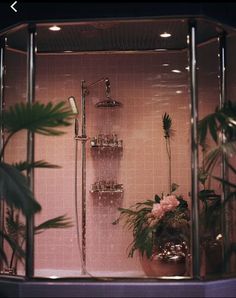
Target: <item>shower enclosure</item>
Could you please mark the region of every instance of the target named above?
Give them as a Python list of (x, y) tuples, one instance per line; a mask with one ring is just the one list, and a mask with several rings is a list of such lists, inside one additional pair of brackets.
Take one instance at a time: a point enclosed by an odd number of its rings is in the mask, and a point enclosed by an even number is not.
[[(236, 71), (234, 55), (236, 47), (236, 33), (235, 29), (202, 17), (178, 17), (174, 18), (155, 18), (80, 20), (73, 22), (42, 22), (18, 25), (1, 32), (1, 113), (15, 103), (27, 101), (53, 102), (66, 101), (72, 108), (75, 120), (75, 127), (71, 126), (65, 129), (65, 135), (58, 137), (35, 136), (35, 140), (26, 134), (17, 136), (9, 146), (4, 158), (8, 162), (15, 162), (25, 158), (27, 151), (28, 159), (45, 160), (62, 167), (58, 169), (37, 169), (31, 176), (31, 183), (43, 212), (35, 215), (35, 219), (27, 222), (26, 260), (23, 264), (19, 262), (17, 276), (58, 278), (62, 277), (121, 278), (147, 278), (140, 264), (138, 254), (129, 259), (127, 248), (132, 241), (132, 234), (121, 225), (111, 225), (119, 215), (118, 207), (126, 207), (168, 191), (168, 163), (162, 129), (162, 117), (166, 112), (171, 116), (174, 132), (172, 147), (172, 178), (179, 186), (178, 191), (188, 203), (191, 211), (191, 236), (188, 259), (183, 279), (216, 278), (234, 276), (236, 260), (233, 253), (226, 262), (224, 253), (235, 241), (235, 205), (231, 205), (222, 219), (221, 231), (217, 239), (221, 239), (221, 246), (210, 255), (226, 266), (222, 272), (213, 266), (201, 245), (202, 232), (199, 228), (202, 208), (199, 196), (199, 169), (202, 163), (202, 153), (198, 145), (198, 120), (211, 113), (228, 99), (235, 101), (235, 87), (234, 78)], [(67, 213), (73, 222), (73, 228), (59, 230), (49, 230), (34, 237), (32, 229), (34, 223)], [(212, 178), (211, 187), (224, 201), (225, 195), (219, 182)], [(214, 175), (224, 177), (228, 172), (223, 160), (214, 170)], [(1, 228), (4, 228), (6, 213), (5, 203), (1, 201)], [(4, 131), (2, 127), (0, 145), (4, 143)], [(6, 243), (1, 239), (0, 245), (8, 251)], [(2, 276), (6, 274), (2, 264)]]

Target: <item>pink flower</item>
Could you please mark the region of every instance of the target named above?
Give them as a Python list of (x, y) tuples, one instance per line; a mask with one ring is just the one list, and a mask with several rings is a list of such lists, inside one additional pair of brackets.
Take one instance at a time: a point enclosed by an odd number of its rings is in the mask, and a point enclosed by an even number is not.
[(156, 218), (161, 218), (164, 214), (165, 212), (162, 207), (159, 203), (155, 203), (154, 205), (153, 203), (153, 207), (151, 212), (152, 216), (154, 216)]
[(175, 195), (167, 195), (169, 196), (164, 196), (162, 200), (161, 199), (160, 204), (162, 208), (164, 211), (165, 212), (170, 211), (174, 209), (179, 205), (179, 201), (177, 199)]

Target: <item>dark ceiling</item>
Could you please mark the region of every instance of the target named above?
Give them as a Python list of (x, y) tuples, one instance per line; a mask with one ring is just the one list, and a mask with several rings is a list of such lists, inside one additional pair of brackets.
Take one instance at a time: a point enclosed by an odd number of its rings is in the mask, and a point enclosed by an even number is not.
[(94, 1), (66, 1), (62, 2), (54, 1), (43, 1), (38, 2), (30, 1), (17, 1), (16, 7), (18, 12), (16, 14), (9, 6), (15, 1), (3, 1), (0, 2), (0, 30), (19, 22), (26, 21), (51, 20), (54, 19), (76, 19), (99, 18), (128, 17), (162, 16), (185, 15), (204, 15), (215, 19), (223, 23), (234, 26), (236, 27), (236, 2), (221, 1), (223, 2), (212, 1), (202, 2), (190, 1), (180, 2), (182, 1), (170, 2), (151, 1), (137, 2), (128, 2), (120, 0), (119, 2), (111, 1), (104, 2)]
[[(75, 23), (55, 23), (61, 27), (61, 31), (50, 31), (49, 28), (52, 24), (41, 24), (37, 25), (37, 30), (36, 43), (38, 53), (73, 51), (80, 52), (103, 51), (116, 51), (149, 50), (181, 50), (187, 48), (188, 23), (188, 19), (181, 18), (177, 19), (139, 19), (129, 20), (125, 19), (121, 20), (116, 19), (114, 20), (94, 21)], [(228, 29), (221, 27), (215, 23), (200, 18), (197, 22), (197, 44), (202, 43), (218, 36), (220, 31)], [(27, 28), (23, 27), (11, 32), (7, 35), (8, 41), (8, 47), (16, 49), (26, 51), (27, 47)], [(160, 34), (165, 32), (171, 33), (171, 37), (167, 38), (160, 37)]]

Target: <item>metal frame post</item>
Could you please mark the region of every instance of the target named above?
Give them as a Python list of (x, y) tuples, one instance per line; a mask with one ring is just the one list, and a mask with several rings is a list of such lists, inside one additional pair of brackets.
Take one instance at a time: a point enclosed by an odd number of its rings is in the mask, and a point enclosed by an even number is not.
[(199, 191), (198, 176), (198, 120), (198, 107), (197, 84), (197, 70), (196, 63), (197, 65), (196, 56), (196, 22), (191, 20), (189, 23), (189, 64), (190, 84), (191, 102), (190, 106), (191, 112), (191, 184), (192, 206), (192, 270), (193, 278), (200, 279), (200, 245), (199, 222), (199, 202), (198, 195)]
[[(220, 98), (220, 108), (222, 108), (226, 101), (226, 32), (222, 32), (218, 38), (219, 44), (219, 69), (220, 73), (219, 76)], [(221, 217), (221, 223), (223, 242), (222, 256), (223, 266), (223, 270), (226, 274), (229, 270), (229, 260), (226, 260), (226, 256), (229, 248), (229, 227), (228, 218), (227, 213), (228, 215), (228, 210), (227, 205), (225, 205), (222, 212)], [(226, 157), (223, 153), (221, 163), (221, 175), (222, 179), (227, 180), (228, 178), (228, 171), (226, 163)], [(228, 187), (223, 184), (222, 190), (221, 201), (222, 205), (223, 205), (227, 196), (228, 192)], [(227, 140), (223, 137), (221, 141), (223, 143)]]
[[(5, 106), (5, 87), (6, 63), (5, 61), (6, 57), (5, 53), (6, 51), (7, 39), (4, 35), (4, 37), (0, 38), (0, 115), (2, 116)], [(0, 200), (0, 229), (3, 230), (4, 226), (5, 210), (5, 206), (4, 202), (1, 197)], [(4, 128), (2, 125), (0, 128), (0, 150), (2, 149), (4, 142)], [(4, 244), (4, 239), (1, 235), (0, 238), (0, 248), (3, 248)], [(0, 262), (0, 269), (4, 269), (1, 267), (3, 266), (2, 262)], [(1, 161), (5, 160), (2, 156)]]
[[(35, 25), (30, 24), (28, 28), (28, 33), (27, 56), (27, 102), (31, 105), (35, 100), (35, 65), (36, 47), (35, 43), (36, 29)], [(25, 270), (26, 270), (25, 274), (28, 279), (34, 276), (34, 215), (31, 215), (26, 218), (26, 266)], [(28, 131), (27, 140), (27, 161), (31, 164), (34, 160), (34, 150), (35, 145), (34, 134)], [(34, 192), (34, 170), (30, 169), (27, 173), (29, 184), (32, 191)]]
[(82, 200), (82, 275), (86, 274), (86, 143), (87, 139), (86, 132), (86, 103), (85, 99), (86, 95), (85, 81), (83, 79), (81, 82), (81, 105), (82, 117), (81, 122), (82, 126), (81, 133), (81, 141), (82, 145), (81, 152), (82, 166), (81, 171), (82, 171), (81, 175), (82, 179), (82, 188), (81, 192)]

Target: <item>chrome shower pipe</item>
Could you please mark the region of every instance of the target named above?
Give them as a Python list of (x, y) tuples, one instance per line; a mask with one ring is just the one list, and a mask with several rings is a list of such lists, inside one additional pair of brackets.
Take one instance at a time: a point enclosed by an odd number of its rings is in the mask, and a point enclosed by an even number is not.
[(100, 79), (87, 85), (86, 86), (85, 80), (81, 80), (81, 135), (75, 136), (75, 140), (80, 140), (82, 145), (81, 152), (81, 182), (82, 184), (81, 189), (82, 211), (82, 274), (84, 274), (88, 273), (86, 269), (86, 158), (87, 160), (86, 153), (86, 143), (88, 139), (86, 131), (86, 97), (89, 93), (89, 88), (90, 88), (97, 84), (101, 82), (105, 82), (106, 91), (111, 91), (107, 89), (111, 87), (110, 86), (110, 82), (108, 78), (102, 78)]
[(86, 131), (86, 103), (85, 99), (87, 94), (84, 79), (81, 82), (81, 111), (82, 115), (81, 122), (81, 138), (80, 138), (82, 146), (81, 151), (81, 155), (82, 160), (81, 171), (82, 188), (81, 192), (82, 206), (82, 274), (86, 274), (86, 144), (87, 140)]
[[(218, 37), (219, 47), (219, 69), (220, 73), (219, 77), (220, 95), (220, 107), (222, 108), (226, 101), (226, 32), (222, 32)], [(224, 210), (221, 215), (221, 222), (223, 242), (222, 257), (224, 268), (222, 268), (226, 274), (229, 270), (229, 263), (226, 259), (226, 255), (229, 248), (229, 234), (228, 215), (228, 207), (226, 204)], [(223, 153), (221, 161), (221, 175), (222, 179), (227, 180), (229, 175), (226, 163), (226, 157)], [(228, 187), (224, 185), (223, 186), (221, 198), (221, 204), (223, 205), (227, 197), (228, 191)], [(222, 137), (221, 141), (223, 145), (225, 142), (224, 133), (222, 130)]]
[[(5, 79), (6, 71), (5, 67), (6, 53), (7, 39), (6, 37), (2, 37), (0, 40), (0, 112), (1, 116), (2, 116), (5, 106)], [(2, 149), (4, 142), (4, 129), (1, 125), (0, 130), (0, 150)], [(2, 161), (4, 157), (2, 155), (1, 160)]]
[(82, 87), (83, 89), (82, 91), (85, 96), (89, 94), (89, 88), (94, 87), (92, 86), (99, 84), (97, 83), (104, 82), (105, 84), (105, 91), (107, 96), (109, 95), (110, 91), (110, 81), (108, 77), (103, 77), (98, 80), (87, 85), (85, 85), (85, 81), (83, 81), (84, 83)]
[(191, 185), (192, 207), (192, 270), (193, 278), (200, 279), (200, 249), (199, 214), (199, 205), (198, 194), (199, 190), (198, 179), (198, 133), (197, 129), (198, 125), (198, 106), (197, 83), (196, 46), (196, 22), (193, 20), (189, 20), (189, 64), (190, 68), (189, 72), (190, 76), (190, 82), (191, 104), (190, 103), (191, 111), (191, 173)]
[[(2, 116), (5, 106), (5, 79), (5, 73), (6, 75), (5, 66), (5, 62), (6, 54), (5, 56), (6, 51), (7, 39), (6, 37), (2, 37), (0, 40), (0, 114), (2, 118)], [(5, 208), (4, 201), (0, 199), (0, 229), (3, 230), (4, 226), (4, 213)], [(4, 128), (2, 125), (0, 128), (0, 150), (2, 150), (4, 142)], [(4, 243), (4, 239), (0, 234), (0, 249), (3, 248)], [(1, 163), (4, 159), (4, 156), (1, 156)], [(2, 269), (2, 263), (0, 263), (0, 269)]]
[[(28, 26), (28, 33), (27, 56), (27, 101), (29, 104), (33, 104), (35, 100), (35, 68), (36, 46), (35, 41), (36, 31), (36, 27), (33, 23)], [(26, 270), (25, 274), (28, 279), (34, 276), (34, 215), (26, 216), (26, 259), (25, 270)], [(27, 161), (30, 163), (34, 162), (35, 141), (34, 137), (34, 133), (28, 132), (27, 137)], [(34, 171), (35, 170), (31, 169), (27, 171), (27, 176), (31, 190), (34, 192)]]

